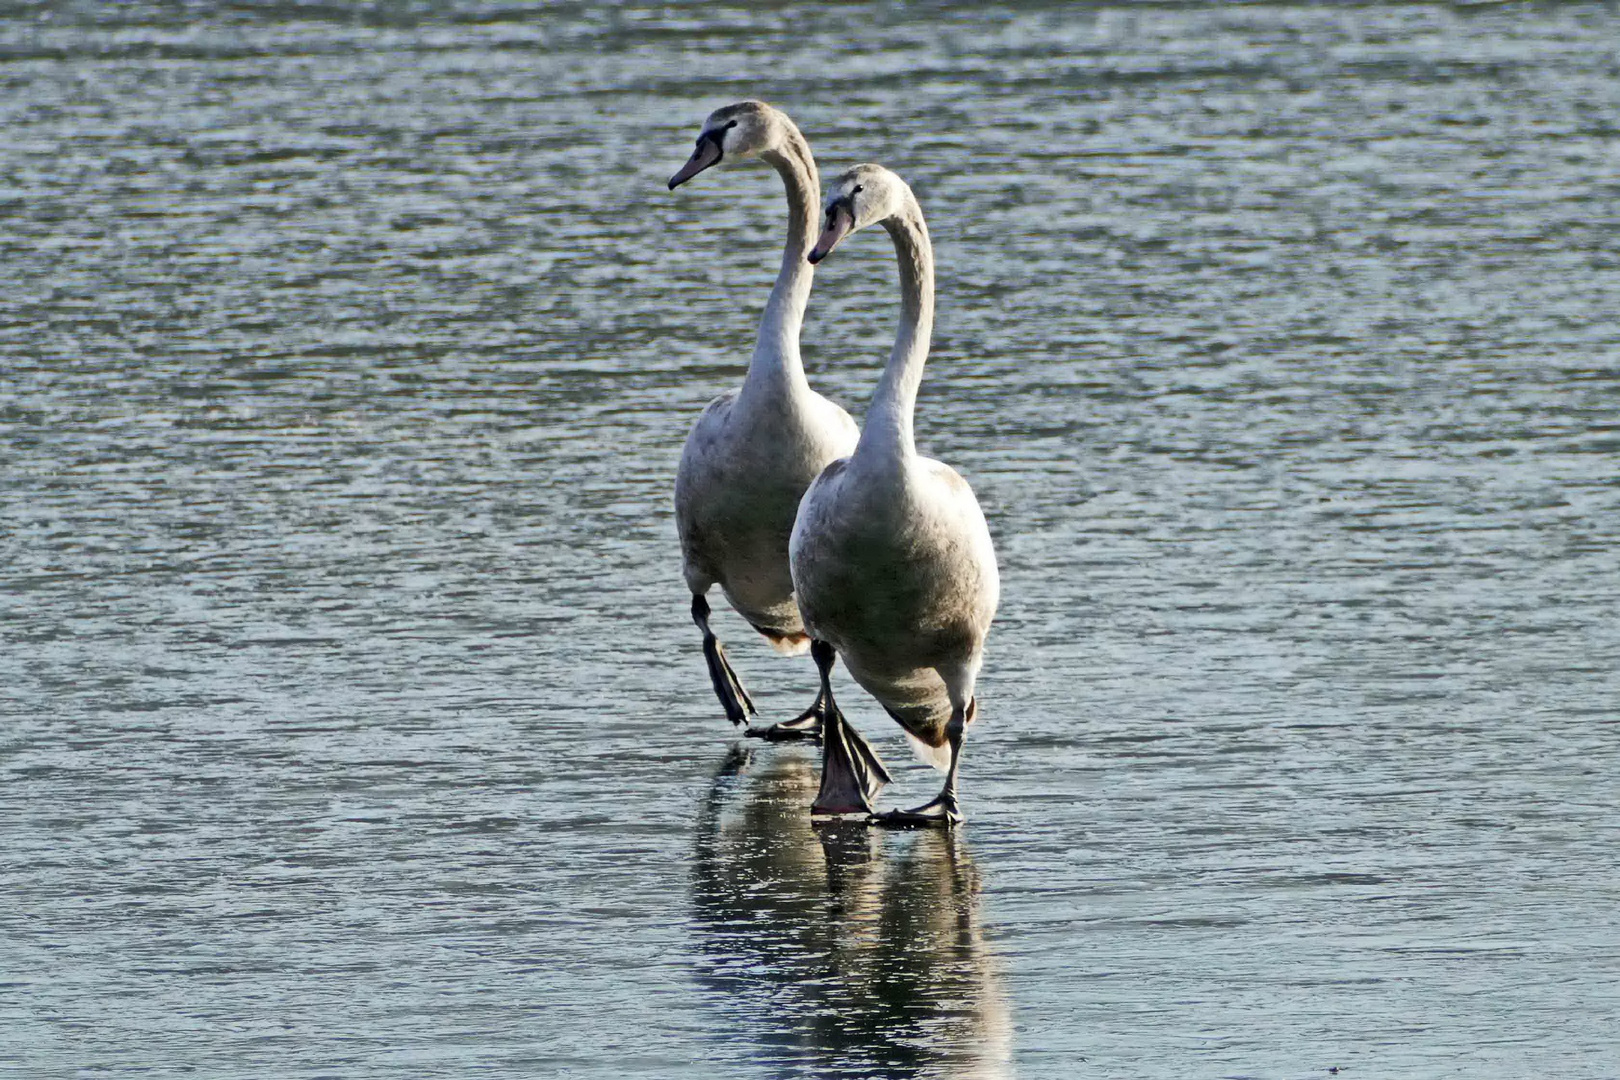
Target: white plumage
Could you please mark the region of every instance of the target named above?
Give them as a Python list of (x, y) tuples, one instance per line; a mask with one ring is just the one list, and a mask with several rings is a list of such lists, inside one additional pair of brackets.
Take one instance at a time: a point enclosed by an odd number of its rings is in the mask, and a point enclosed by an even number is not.
[[(717, 694), (730, 720), (741, 723), (754, 707), (708, 625), (707, 591), (717, 584), (733, 607), (781, 652), (800, 653), (810, 646), (794, 598), (786, 551), (802, 492), (829, 462), (852, 451), (859, 434), (855, 423), (843, 409), (810, 389), (799, 354), (799, 334), (814, 272), (807, 260), (817, 214), (819, 179), (807, 142), (786, 114), (762, 102), (744, 101), (716, 111), (706, 121), (691, 160), (669, 181), (672, 188), (729, 156), (762, 158), (781, 174), (788, 198), (789, 226), (781, 269), (769, 298), (743, 386), (712, 401), (696, 421), (686, 441), (675, 481), (675, 510), (685, 577), (693, 595), (693, 616), (704, 633), (705, 653)], [(814, 706), (797, 720), (778, 726), (806, 736), (819, 728), (819, 714)]]
[[(912, 434), (913, 410), (929, 345), (933, 314), (933, 254), (921, 211), (909, 187), (895, 174), (875, 165), (860, 165), (839, 177), (826, 202), (827, 225), (810, 258), (823, 258), (846, 234), (880, 222), (893, 238), (900, 269), (902, 315), (899, 333), (853, 454), (828, 466), (804, 494), (789, 547), (792, 575), (803, 617), (812, 636), (832, 644), (854, 677), (902, 726), (926, 759), (949, 769), (941, 796), (918, 810), (881, 816), (892, 823), (951, 822), (959, 819), (954, 787), (963, 729), (976, 716), (975, 686), (986, 638), (999, 598), (998, 574), (989, 530), (971, 488), (949, 465), (917, 455)], [(849, 790), (838, 741), (828, 736), (820, 810), (847, 809), (848, 800), (830, 794)]]

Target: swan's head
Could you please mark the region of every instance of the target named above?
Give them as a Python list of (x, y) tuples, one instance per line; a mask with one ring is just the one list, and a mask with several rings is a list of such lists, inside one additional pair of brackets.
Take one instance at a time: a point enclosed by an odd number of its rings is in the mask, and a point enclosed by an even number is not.
[(788, 121), (784, 114), (764, 102), (748, 100), (723, 107), (710, 115), (704, 123), (691, 158), (669, 179), (668, 186), (672, 190), (699, 173), (720, 162), (727, 156), (746, 159), (775, 148), (785, 140)]
[(849, 169), (834, 181), (825, 200), (823, 231), (807, 258), (812, 264), (819, 263), (849, 234), (897, 215), (903, 210), (910, 189), (901, 178), (886, 168), (873, 164), (862, 164)]

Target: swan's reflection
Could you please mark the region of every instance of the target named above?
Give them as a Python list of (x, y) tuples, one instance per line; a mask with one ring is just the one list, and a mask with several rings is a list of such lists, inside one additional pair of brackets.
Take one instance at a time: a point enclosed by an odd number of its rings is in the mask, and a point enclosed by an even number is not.
[(807, 810), (818, 789), (814, 761), (804, 753), (776, 748), (754, 759), (751, 750), (737, 749), (721, 768), (700, 814), (693, 889), (703, 979), (739, 1037), (762, 1043), (763, 1057), (786, 1074), (867, 1077), (996, 1077), (1010, 1075), (1010, 1025), (995, 964), (978, 924), (978, 874), (957, 831), (894, 833), (856, 825), (811, 827)]

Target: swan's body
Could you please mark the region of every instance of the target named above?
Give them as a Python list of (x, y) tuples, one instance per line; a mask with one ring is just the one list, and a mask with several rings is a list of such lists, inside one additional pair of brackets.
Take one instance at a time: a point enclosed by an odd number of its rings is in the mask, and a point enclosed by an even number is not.
[(791, 550), (804, 615), (814, 635), (833, 645), (856, 680), (925, 748), (944, 749), (953, 706), (970, 702), (987, 632), (998, 601), (998, 579), (988, 527), (970, 488), (949, 465), (920, 456), (890, 471), (853, 460), (830, 467), (806, 494)]
[[(901, 328), (854, 453), (824, 470), (803, 497), (791, 542), (791, 568), (803, 617), (812, 636), (833, 646), (859, 684), (876, 698), (913, 738), (924, 756), (949, 770), (942, 796), (918, 810), (885, 817), (903, 823), (958, 821), (954, 784), (963, 730), (976, 714), (975, 683), (1000, 592), (990, 530), (969, 485), (949, 466), (917, 454), (911, 433), (915, 400), (929, 346), (933, 312), (933, 254), (921, 212), (908, 186), (888, 170), (867, 164), (842, 175), (828, 200), (828, 226), (811, 257), (822, 258), (850, 231), (881, 222), (893, 237), (900, 268), (902, 313)], [(831, 735), (818, 809), (830, 812), (861, 808), (847, 805), (850, 783), (836, 774), (844, 767)]]
[[(789, 227), (782, 265), (769, 299), (743, 386), (712, 401), (695, 423), (685, 443), (675, 482), (675, 510), (685, 578), (693, 596), (693, 615), (703, 632), (711, 677), (729, 720), (742, 723), (754, 707), (708, 626), (707, 591), (716, 584), (739, 614), (783, 653), (802, 653), (810, 646), (795, 602), (787, 552), (795, 516), (802, 493), (829, 462), (852, 451), (859, 432), (845, 410), (813, 391), (804, 377), (798, 340), (814, 272), (806, 257), (812, 245), (820, 181), (806, 140), (786, 114), (760, 102), (740, 102), (709, 116), (690, 162), (669, 182), (672, 188), (731, 153), (741, 157), (758, 156), (776, 169), (784, 181), (789, 205)], [(767, 733), (813, 735), (821, 722), (815, 705), (797, 720), (769, 729)]]
[(801, 654), (810, 646), (794, 598), (786, 551), (801, 496), (826, 464), (849, 451), (858, 435), (854, 422), (842, 409), (802, 385), (802, 392), (765, 393), (753, 400), (746, 385), (711, 402), (694, 424), (683, 450), (675, 485), (676, 523), (682, 546), (684, 577), (695, 596), (718, 584), (731, 606), (783, 653)]

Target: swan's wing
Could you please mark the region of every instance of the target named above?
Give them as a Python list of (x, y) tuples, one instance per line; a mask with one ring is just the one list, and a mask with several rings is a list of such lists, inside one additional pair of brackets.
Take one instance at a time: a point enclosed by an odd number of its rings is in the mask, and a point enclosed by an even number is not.
[(711, 497), (710, 493), (720, 471), (719, 466), (726, 451), (724, 436), (738, 391), (732, 390), (712, 400), (695, 421), (687, 436), (677, 470), (674, 489), (674, 506), (677, 532), (680, 540), (688, 583), (694, 590), (705, 589), (716, 579), (706, 555), (706, 544), (699, 525), (702, 509)]
[(993, 541), (981, 507), (970, 485), (950, 466), (934, 459), (922, 458), (918, 462), (932, 489), (928, 502), (935, 529), (943, 538), (942, 549), (951, 552), (951, 565), (945, 569), (947, 578), (955, 585), (954, 594), (961, 617), (981, 646), (999, 603), (999, 574)]

